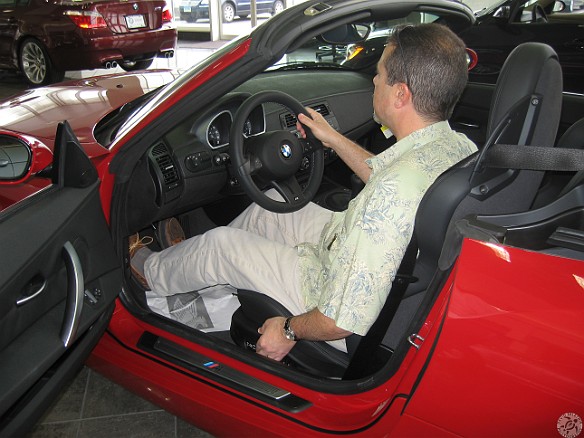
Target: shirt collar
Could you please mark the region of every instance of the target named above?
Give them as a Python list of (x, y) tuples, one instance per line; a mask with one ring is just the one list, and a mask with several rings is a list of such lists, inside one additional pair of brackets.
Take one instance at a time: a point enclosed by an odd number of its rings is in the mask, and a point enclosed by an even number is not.
[(366, 162), (372, 170), (392, 164), (402, 156), (412, 150), (423, 146), (442, 134), (451, 130), (447, 121), (440, 121), (413, 132), (396, 143), (381, 153), (374, 157), (367, 159)]

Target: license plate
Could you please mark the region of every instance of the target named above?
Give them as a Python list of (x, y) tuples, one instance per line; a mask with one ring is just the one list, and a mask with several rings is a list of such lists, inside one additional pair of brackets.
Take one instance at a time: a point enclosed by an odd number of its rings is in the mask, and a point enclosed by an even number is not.
[(146, 26), (145, 20), (143, 15), (142, 14), (138, 14), (136, 15), (129, 15), (125, 16), (126, 23), (128, 28), (131, 29), (142, 28)]
[(191, 6), (189, 5), (187, 6), (183, 6), (183, 9), (185, 13), (190, 13), (191, 11)]

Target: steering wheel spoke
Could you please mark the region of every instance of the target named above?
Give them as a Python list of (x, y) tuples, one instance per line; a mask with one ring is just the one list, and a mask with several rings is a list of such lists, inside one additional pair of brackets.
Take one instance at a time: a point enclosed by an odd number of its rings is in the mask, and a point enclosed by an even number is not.
[(303, 151), (303, 155), (306, 157), (311, 157), (313, 153), (323, 149), (323, 146), (321, 142), (317, 140), (313, 140), (309, 138), (307, 139), (300, 139)]
[(291, 204), (291, 205), (302, 204), (305, 198), (302, 187), (295, 176), (294, 176), (282, 181), (272, 181), (272, 185), (284, 199), (285, 202)]

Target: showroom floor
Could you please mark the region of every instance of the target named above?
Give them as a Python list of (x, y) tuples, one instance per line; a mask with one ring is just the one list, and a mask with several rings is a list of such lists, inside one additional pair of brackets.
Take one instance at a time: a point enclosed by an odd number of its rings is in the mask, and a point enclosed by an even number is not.
[[(66, 388), (50, 410), (39, 422), (28, 437), (33, 438), (77, 438), (88, 437), (129, 438), (133, 437), (148, 438), (167, 438), (198, 437), (213, 438), (207, 432), (200, 430), (126, 390), (110, 381), (88, 368), (83, 368), (70, 385)], [(151, 68), (167, 68), (178, 69), (185, 68), (213, 53), (223, 42), (195, 42), (179, 40), (179, 46), (175, 57), (171, 59), (157, 59)], [(0, 99), (5, 99), (28, 88), (20, 76), (14, 73), (0, 72)], [(105, 74), (123, 72), (119, 67), (113, 70), (99, 70), (76, 72), (68, 72), (65, 79), (76, 79)]]
[(112, 438), (122, 437), (159, 438), (181, 438), (192, 437), (213, 438), (206, 432), (198, 429), (117, 385), (85, 366), (28, 437), (31, 438), (85, 438), (105, 437)]

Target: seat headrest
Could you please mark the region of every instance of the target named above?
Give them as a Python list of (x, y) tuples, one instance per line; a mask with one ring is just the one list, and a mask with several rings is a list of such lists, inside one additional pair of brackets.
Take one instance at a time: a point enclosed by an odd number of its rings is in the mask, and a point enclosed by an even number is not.
[[(556, 52), (546, 44), (534, 42), (528, 42), (517, 46), (509, 55), (503, 66), (497, 82), (491, 104), (487, 129), (487, 139), (516, 103), (527, 99), (534, 95), (538, 95), (542, 102), (536, 120), (532, 122), (533, 130), (532, 141), (528, 141), (527, 144), (554, 145), (560, 118), (563, 85), (561, 68)], [(511, 137), (500, 143), (516, 144), (519, 142)]]

